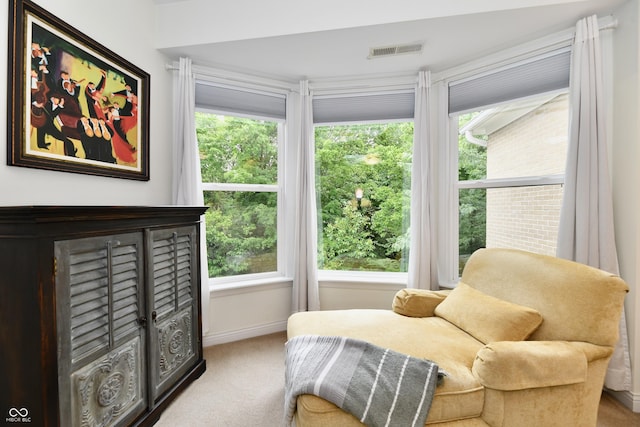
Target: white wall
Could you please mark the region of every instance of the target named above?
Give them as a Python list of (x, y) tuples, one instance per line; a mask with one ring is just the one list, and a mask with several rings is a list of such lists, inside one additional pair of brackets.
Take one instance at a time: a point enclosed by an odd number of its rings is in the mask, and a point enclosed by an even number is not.
[[(292, 285), (290, 281), (284, 281), (257, 286), (215, 290), (211, 292), (209, 312), (209, 329), (202, 338), (205, 346), (214, 345), (286, 330), (287, 319), (291, 313), (291, 305)], [(396, 283), (349, 283), (332, 280), (320, 281), (320, 298), (322, 310), (366, 308), (390, 309), (396, 291), (406, 286)]]
[(640, 149), (639, 145), (640, 133), (639, 116), (640, 112), (639, 51), (640, 37), (638, 23), (639, 13), (638, 0), (633, 0), (624, 4), (621, 10), (617, 11), (618, 26), (614, 33), (614, 74), (612, 168), (612, 177), (614, 196), (614, 209), (617, 245), (621, 274), (630, 287), (625, 306), (633, 374), (632, 393), (618, 393), (618, 398), (635, 411), (640, 413), (640, 312), (640, 292), (638, 292), (640, 257), (640, 236), (638, 228), (638, 221), (640, 217), (640, 169), (637, 164), (640, 159)]
[(336, 281), (325, 281), (320, 283), (320, 298), (322, 310), (352, 309), (361, 308), (390, 309), (395, 293), (406, 286), (398, 284), (372, 283), (347, 283)]
[(264, 285), (241, 288), (216, 290), (211, 292), (209, 315), (210, 322), (209, 329), (203, 338), (203, 345), (208, 346), (282, 331), (286, 330), (286, 322), (291, 312), (291, 298), (292, 290), (290, 282), (278, 282)]
[[(150, 74), (150, 106), (150, 181), (146, 182), (50, 171), (19, 167), (7, 166), (5, 147), (0, 148), (0, 205), (48, 204), (57, 205), (158, 205), (171, 203), (171, 158), (172, 106), (170, 101), (172, 86), (171, 73), (166, 71), (164, 67), (166, 60), (153, 46), (153, 27), (152, 0), (111, 0), (106, 2), (98, 0), (36, 0), (35, 2), (56, 16)], [(3, 2), (4, 6), (0, 8), (0, 58), (7, 58), (8, 32), (8, 3)], [(3, 83), (0, 87), (0, 134), (4, 136), (7, 131), (7, 86)], [(7, 82), (7, 67), (3, 65), (0, 69), (0, 81)]]

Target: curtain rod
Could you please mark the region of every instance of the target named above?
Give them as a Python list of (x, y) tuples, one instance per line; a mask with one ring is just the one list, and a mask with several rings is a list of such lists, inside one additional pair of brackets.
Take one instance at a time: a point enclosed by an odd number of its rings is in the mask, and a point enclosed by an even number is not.
[[(284, 90), (286, 91), (297, 90), (298, 86), (298, 82), (293, 83), (281, 80), (272, 79), (267, 77), (262, 77), (255, 75), (244, 74), (211, 67), (192, 64), (192, 71), (196, 78), (205, 81), (210, 80), (221, 81), (232, 84), (234, 83), (244, 85), (266, 87), (281, 91)], [(180, 69), (175, 60), (174, 62), (165, 64), (166, 71), (176, 71)]]
[[(599, 26), (599, 30), (602, 31), (611, 30), (616, 29), (618, 25), (618, 21), (613, 16), (609, 15), (608, 18), (610, 18), (609, 22), (607, 23), (603, 23)], [(603, 20), (607, 18), (606, 16)]]

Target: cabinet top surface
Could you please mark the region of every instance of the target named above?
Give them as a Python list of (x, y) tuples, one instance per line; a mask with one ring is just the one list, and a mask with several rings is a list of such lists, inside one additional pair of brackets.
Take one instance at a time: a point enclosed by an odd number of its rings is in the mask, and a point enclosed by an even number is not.
[(172, 205), (150, 206), (97, 206), (89, 205), (85, 206), (75, 205), (27, 205), (23, 206), (0, 206), (0, 216), (20, 214), (39, 216), (48, 216), (71, 215), (81, 214), (94, 215), (131, 214), (135, 214), (140, 215), (156, 213), (176, 213), (183, 212), (186, 214), (193, 214), (199, 212), (203, 213), (208, 208), (204, 206), (182, 206)]
[(196, 219), (206, 211), (207, 207), (195, 206), (45, 206), (35, 205), (33, 206), (0, 206), (0, 224), (18, 224), (71, 223), (106, 221), (147, 220), (157, 221), (168, 220), (191, 220)]

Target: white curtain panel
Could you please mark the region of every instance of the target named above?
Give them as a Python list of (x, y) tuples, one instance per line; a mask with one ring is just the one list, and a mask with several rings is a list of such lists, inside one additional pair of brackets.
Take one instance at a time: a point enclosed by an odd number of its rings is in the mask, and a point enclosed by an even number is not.
[(438, 289), (437, 268), (434, 250), (435, 235), (433, 221), (436, 217), (433, 186), (434, 180), (432, 162), (435, 156), (432, 151), (434, 145), (430, 136), (430, 71), (420, 71), (415, 96), (413, 155), (412, 160), (410, 224), (410, 245), (408, 271), (408, 287), (422, 289)]
[[(180, 58), (178, 73), (174, 81), (175, 104), (174, 115), (174, 149), (173, 204), (178, 205), (204, 206), (198, 145), (195, 124), (195, 77), (192, 71), (191, 58)], [(205, 218), (201, 217), (200, 235), (201, 261), (202, 324), (203, 334), (207, 334), (209, 327), (209, 284), (206, 244)]]
[(314, 143), (314, 132), (312, 110), (312, 98), (310, 93), (308, 81), (300, 81), (300, 94), (297, 100), (293, 99), (298, 94), (291, 94), (287, 116), (287, 122), (293, 121), (290, 136), (296, 139), (298, 147), (297, 165), (296, 207), (294, 239), (294, 275), (292, 299), (292, 312), (318, 310), (320, 306), (317, 273), (317, 218), (315, 184)]
[[(602, 60), (597, 17), (595, 15), (581, 20), (577, 23), (571, 61), (569, 143), (564, 192), (559, 228), (557, 256), (573, 260), (619, 275), (615, 237), (611, 186), (609, 177), (603, 87)], [(620, 326), (620, 339), (611, 360), (604, 385), (611, 390), (631, 390), (631, 374), (625, 314), (623, 310)]]

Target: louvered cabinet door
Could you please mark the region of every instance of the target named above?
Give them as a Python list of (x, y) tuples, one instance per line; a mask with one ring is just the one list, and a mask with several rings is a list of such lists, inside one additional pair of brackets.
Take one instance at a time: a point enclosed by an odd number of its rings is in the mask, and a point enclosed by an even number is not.
[(147, 235), (149, 284), (150, 288), (148, 292), (150, 312), (150, 348), (149, 352), (152, 400), (155, 401), (183, 375), (187, 372), (200, 357), (198, 327), (197, 297), (199, 284), (197, 266), (197, 234), (194, 226), (176, 228), (147, 230)]
[(93, 237), (55, 242), (56, 319), (58, 335), (58, 345), (60, 426), (126, 426), (147, 408), (145, 360), (146, 353), (144, 320), (143, 234), (139, 232), (105, 237)]

